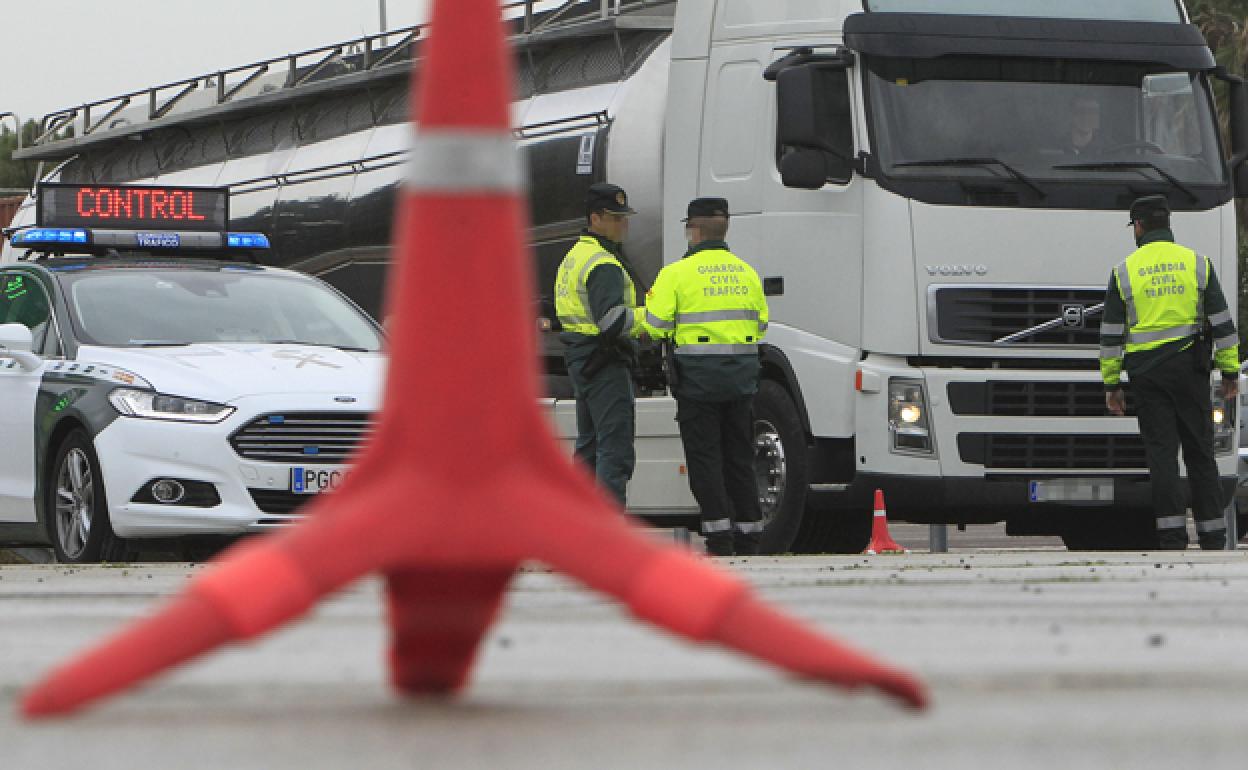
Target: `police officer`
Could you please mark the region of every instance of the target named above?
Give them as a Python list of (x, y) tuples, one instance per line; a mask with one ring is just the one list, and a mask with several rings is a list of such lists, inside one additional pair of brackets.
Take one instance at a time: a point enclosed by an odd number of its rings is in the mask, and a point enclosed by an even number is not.
[(642, 325), (633, 282), (623, 264), (622, 243), (628, 233), (628, 217), (636, 213), (629, 205), (626, 192), (613, 184), (598, 183), (589, 187), (586, 206), (588, 226), (560, 265), (555, 282), (556, 310), (562, 328), (561, 339), (565, 346), (565, 359), (576, 397), (577, 431), (575, 454), (593, 469), (599, 482), (624, 505), (627, 485), (635, 467), (634, 437), (635, 413), (631, 368), (633, 357), (631, 337), (641, 333)]
[(754, 445), (752, 403), (758, 388), (760, 369), (758, 347), (768, 326), (768, 310), (761, 283), (754, 269), (731, 253), (725, 241), (730, 217), (726, 199), (700, 198), (689, 203), (685, 234), (691, 247), (682, 260), (662, 269), (646, 299), (646, 324), (654, 336), (673, 337), (675, 348), (674, 394), (678, 404), (678, 418), (691, 489), (701, 509), (701, 525), (709, 555), (756, 554), (763, 525), (753, 464)]
[(1101, 370), (1106, 389), (1106, 405), (1114, 415), (1125, 415), (1125, 396), (1119, 381), (1125, 358), (1152, 480), (1157, 528), (1162, 549), (1184, 549), (1188, 544), (1183, 490), (1180, 484), (1177, 459), (1180, 444), (1189, 479), (1191, 504), (1202, 549), (1223, 549), (1226, 533), (1213, 448), (1209, 353), (1200, 333), (1206, 322), (1212, 327), (1214, 358), (1222, 373), (1221, 394), (1231, 403), (1238, 394), (1238, 335), (1211, 261), (1176, 243), (1170, 228), (1170, 210), (1166, 197), (1158, 195), (1136, 199), (1129, 212), (1139, 249), (1112, 270), (1101, 327)]

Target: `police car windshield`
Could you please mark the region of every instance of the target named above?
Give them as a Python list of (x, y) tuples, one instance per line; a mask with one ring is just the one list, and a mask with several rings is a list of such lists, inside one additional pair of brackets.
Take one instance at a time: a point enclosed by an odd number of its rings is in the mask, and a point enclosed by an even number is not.
[[(1055, 183), (1172, 187), (1171, 180), (1187, 186), (1223, 186), (1226, 174), (1207, 82), (1199, 73), (1159, 71), (1155, 64), (952, 57), (931, 60), (872, 57), (869, 62), (873, 128), (877, 137), (881, 163), (887, 175), (897, 180), (955, 178), (978, 184), (1014, 181), (1002, 165), (941, 165), (943, 159), (991, 157), (1049, 191)], [(1125, 161), (1147, 162), (1152, 165), (1124, 166)]]
[(65, 292), (77, 336), (86, 344), (119, 347), (182, 345), (201, 343), (307, 344), (373, 352), (381, 349), (382, 339), (374, 324), (352, 305), (315, 279), (293, 275), (250, 270), (166, 269), (93, 269), (57, 273)]

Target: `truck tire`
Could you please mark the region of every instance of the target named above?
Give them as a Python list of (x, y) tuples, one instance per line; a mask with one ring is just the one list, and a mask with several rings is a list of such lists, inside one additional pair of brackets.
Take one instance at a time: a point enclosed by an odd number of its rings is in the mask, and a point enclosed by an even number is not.
[(754, 403), (755, 455), (755, 470), (765, 527), (760, 540), (760, 552), (766, 554), (786, 553), (791, 550), (800, 528), (805, 510), (808, 485), (807, 446), (806, 436), (792, 398), (781, 384), (771, 380), (763, 380)]
[(55, 453), (45, 494), (45, 524), (58, 562), (83, 564), (104, 561), (127, 561), (130, 555), (130, 548), (125, 540), (116, 536), (111, 527), (105, 490), (98, 460), (89, 436), (80, 428), (68, 434)]

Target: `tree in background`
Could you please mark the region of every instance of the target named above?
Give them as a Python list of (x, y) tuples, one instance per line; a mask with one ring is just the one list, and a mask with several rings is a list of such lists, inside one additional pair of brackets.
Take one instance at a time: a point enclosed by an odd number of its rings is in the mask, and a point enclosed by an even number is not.
[[(1219, 64), (1231, 73), (1245, 75), (1248, 56), (1248, 0), (1193, 0), (1187, 4), (1193, 21), (1200, 27)], [(1244, 329), (1248, 329), (1248, 226), (1248, 208), (1243, 201), (1237, 201), (1238, 236), (1239, 324), (1242, 339)], [(1229, 102), (1226, 86), (1214, 80), (1224, 144), (1229, 149)]]
[[(12, 154), (18, 147), (18, 136), (6, 123), (0, 134), (0, 189), (31, 189), (37, 164), (13, 159)], [(23, 146), (29, 146), (37, 135), (38, 124), (32, 120), (25, 123), (21, 128)]]

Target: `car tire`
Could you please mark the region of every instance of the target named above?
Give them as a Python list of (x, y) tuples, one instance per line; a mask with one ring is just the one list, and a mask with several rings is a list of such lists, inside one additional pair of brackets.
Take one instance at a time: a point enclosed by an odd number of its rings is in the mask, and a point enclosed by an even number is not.
[(806, 436), (792, 398), (782, 385), (772, 380), (763, 380), (754, 402), (755, 470), (765, 526), (760, 541), (760, 553), (769, 554), (790, 552), (801, 527), (806, 505), (808, 481)]
[(107, 499), (97, 456), (87, 432), (77, 428), (63, 440), (54, 455), (45, 496), (45, 524), (58, 562), (84, 564), (103, 561), (120, 562), (130, 559), (130, 545), (114, 533), (109, 519)]

